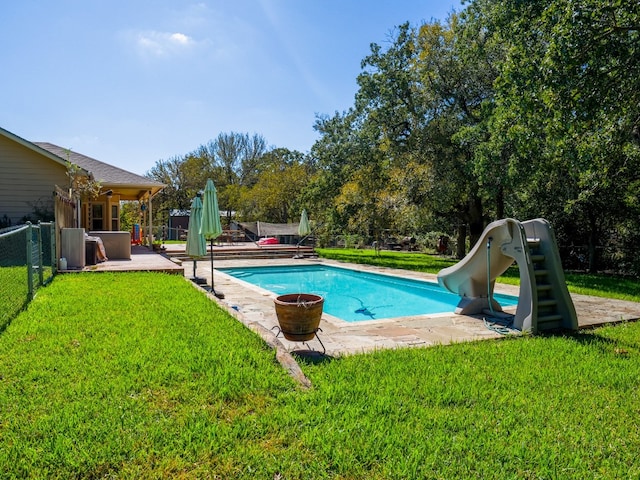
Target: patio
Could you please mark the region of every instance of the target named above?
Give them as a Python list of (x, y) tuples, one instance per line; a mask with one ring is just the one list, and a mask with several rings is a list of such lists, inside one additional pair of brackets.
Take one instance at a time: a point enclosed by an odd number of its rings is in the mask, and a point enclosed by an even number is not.
[(144, 246), (138, 245), (131, 245), (131, 259), (111, 260), (93, 265), (88, 265), (84, 267), (83, 271), (118, 271), (123, 272), (127, 271), (131, 272), (152, 271), (182, 275), (184, 268), (179, 262), (175, 262), (163, 255), (157, 253)]

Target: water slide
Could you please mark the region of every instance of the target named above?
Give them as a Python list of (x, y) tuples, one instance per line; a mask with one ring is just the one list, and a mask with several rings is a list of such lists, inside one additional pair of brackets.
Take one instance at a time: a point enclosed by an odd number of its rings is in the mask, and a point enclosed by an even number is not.
[(467, 315), (490, 313), (500, 316), (502, 309), (493, 298), (495, 279), (506, 271), (515, 261), (519, 267), (520, 277), (520, 287), (519, 300), (512, 327), (524, 331), (535, 333), (542, 331), (561, 329), (577, 330), (578, 324), (575, 309), (567, 288), (553, 229), (545, 219), (536, 219), (523, 222), (513, 219), (502, 219), (489, 224), (469, 254), (455, 265), (442, 270), (437, 274), (440, 286), (462, 297), (455, 313)]

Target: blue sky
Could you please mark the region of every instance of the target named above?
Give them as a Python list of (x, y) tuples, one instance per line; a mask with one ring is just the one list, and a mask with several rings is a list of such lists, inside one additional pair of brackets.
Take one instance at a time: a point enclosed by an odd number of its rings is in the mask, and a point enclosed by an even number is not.
[(269, 145), (307, 152), (318, 137), (313, 129), (316, 115), (343, 112), (353, 105), (361, 60), (370, 53), (370, 43), (386, 44), (394, 27), (408, 20), (413, 26), (434, 19), (444, 20), (451, 11), (462, 9), (459, 0), (132, 0), (23, 0), (4, 2), (0, 11), (1, 69), (0, 127), (28, 140), (51, 142), (142, 175), (160, 160), (186, 154), (225, 131), (263, 135)]

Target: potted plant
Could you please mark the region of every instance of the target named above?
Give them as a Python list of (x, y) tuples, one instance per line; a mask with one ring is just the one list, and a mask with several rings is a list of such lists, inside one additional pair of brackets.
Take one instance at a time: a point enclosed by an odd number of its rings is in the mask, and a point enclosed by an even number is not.
[(296, 341), (305, 341), (313, 339), (318, 329), (323, 309), (324, 298), (318, 295), (305, 293), (293, 293), (279, 296), (274, 299), (275, 307), (279, 325), (282, 332), (287, 340)]
[(154, 240), (152, 246), (153, 251), (158, 252), (159, 252), (164, 249), (164, 245), (163, 245), (161, 240)]

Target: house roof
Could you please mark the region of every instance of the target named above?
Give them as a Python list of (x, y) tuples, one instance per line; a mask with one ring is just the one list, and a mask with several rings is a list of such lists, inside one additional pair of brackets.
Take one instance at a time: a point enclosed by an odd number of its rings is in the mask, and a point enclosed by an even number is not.
[[(44, 149), (36, 144), (28, 141), (19, 136), (12, 133), (0, 127), (0, 135), (12, 140), (21, 145), (35, 152), (48, 158), (53, 161), (62, 165), (65, 165), (65, 160), (63, 157), (59, 156), (52, 152)], [(80, 165), (77, 165), (80, 167), (84, 174), (88, 174), (90, 173)]]
[(152, 196), (161, 191), (166, 185), (148, 178), (108, 164), (87, 156), (53, 144), (45, 142), (32, 142), (36, 147), (56, 156), (64, 162), (68, 161), (78, 166), (93, 175), (94, 179), (102, 184), (103, 189), (111, 189), (113, 193), (119, 195), (122, 200), (137, 200), (149, 193)]

